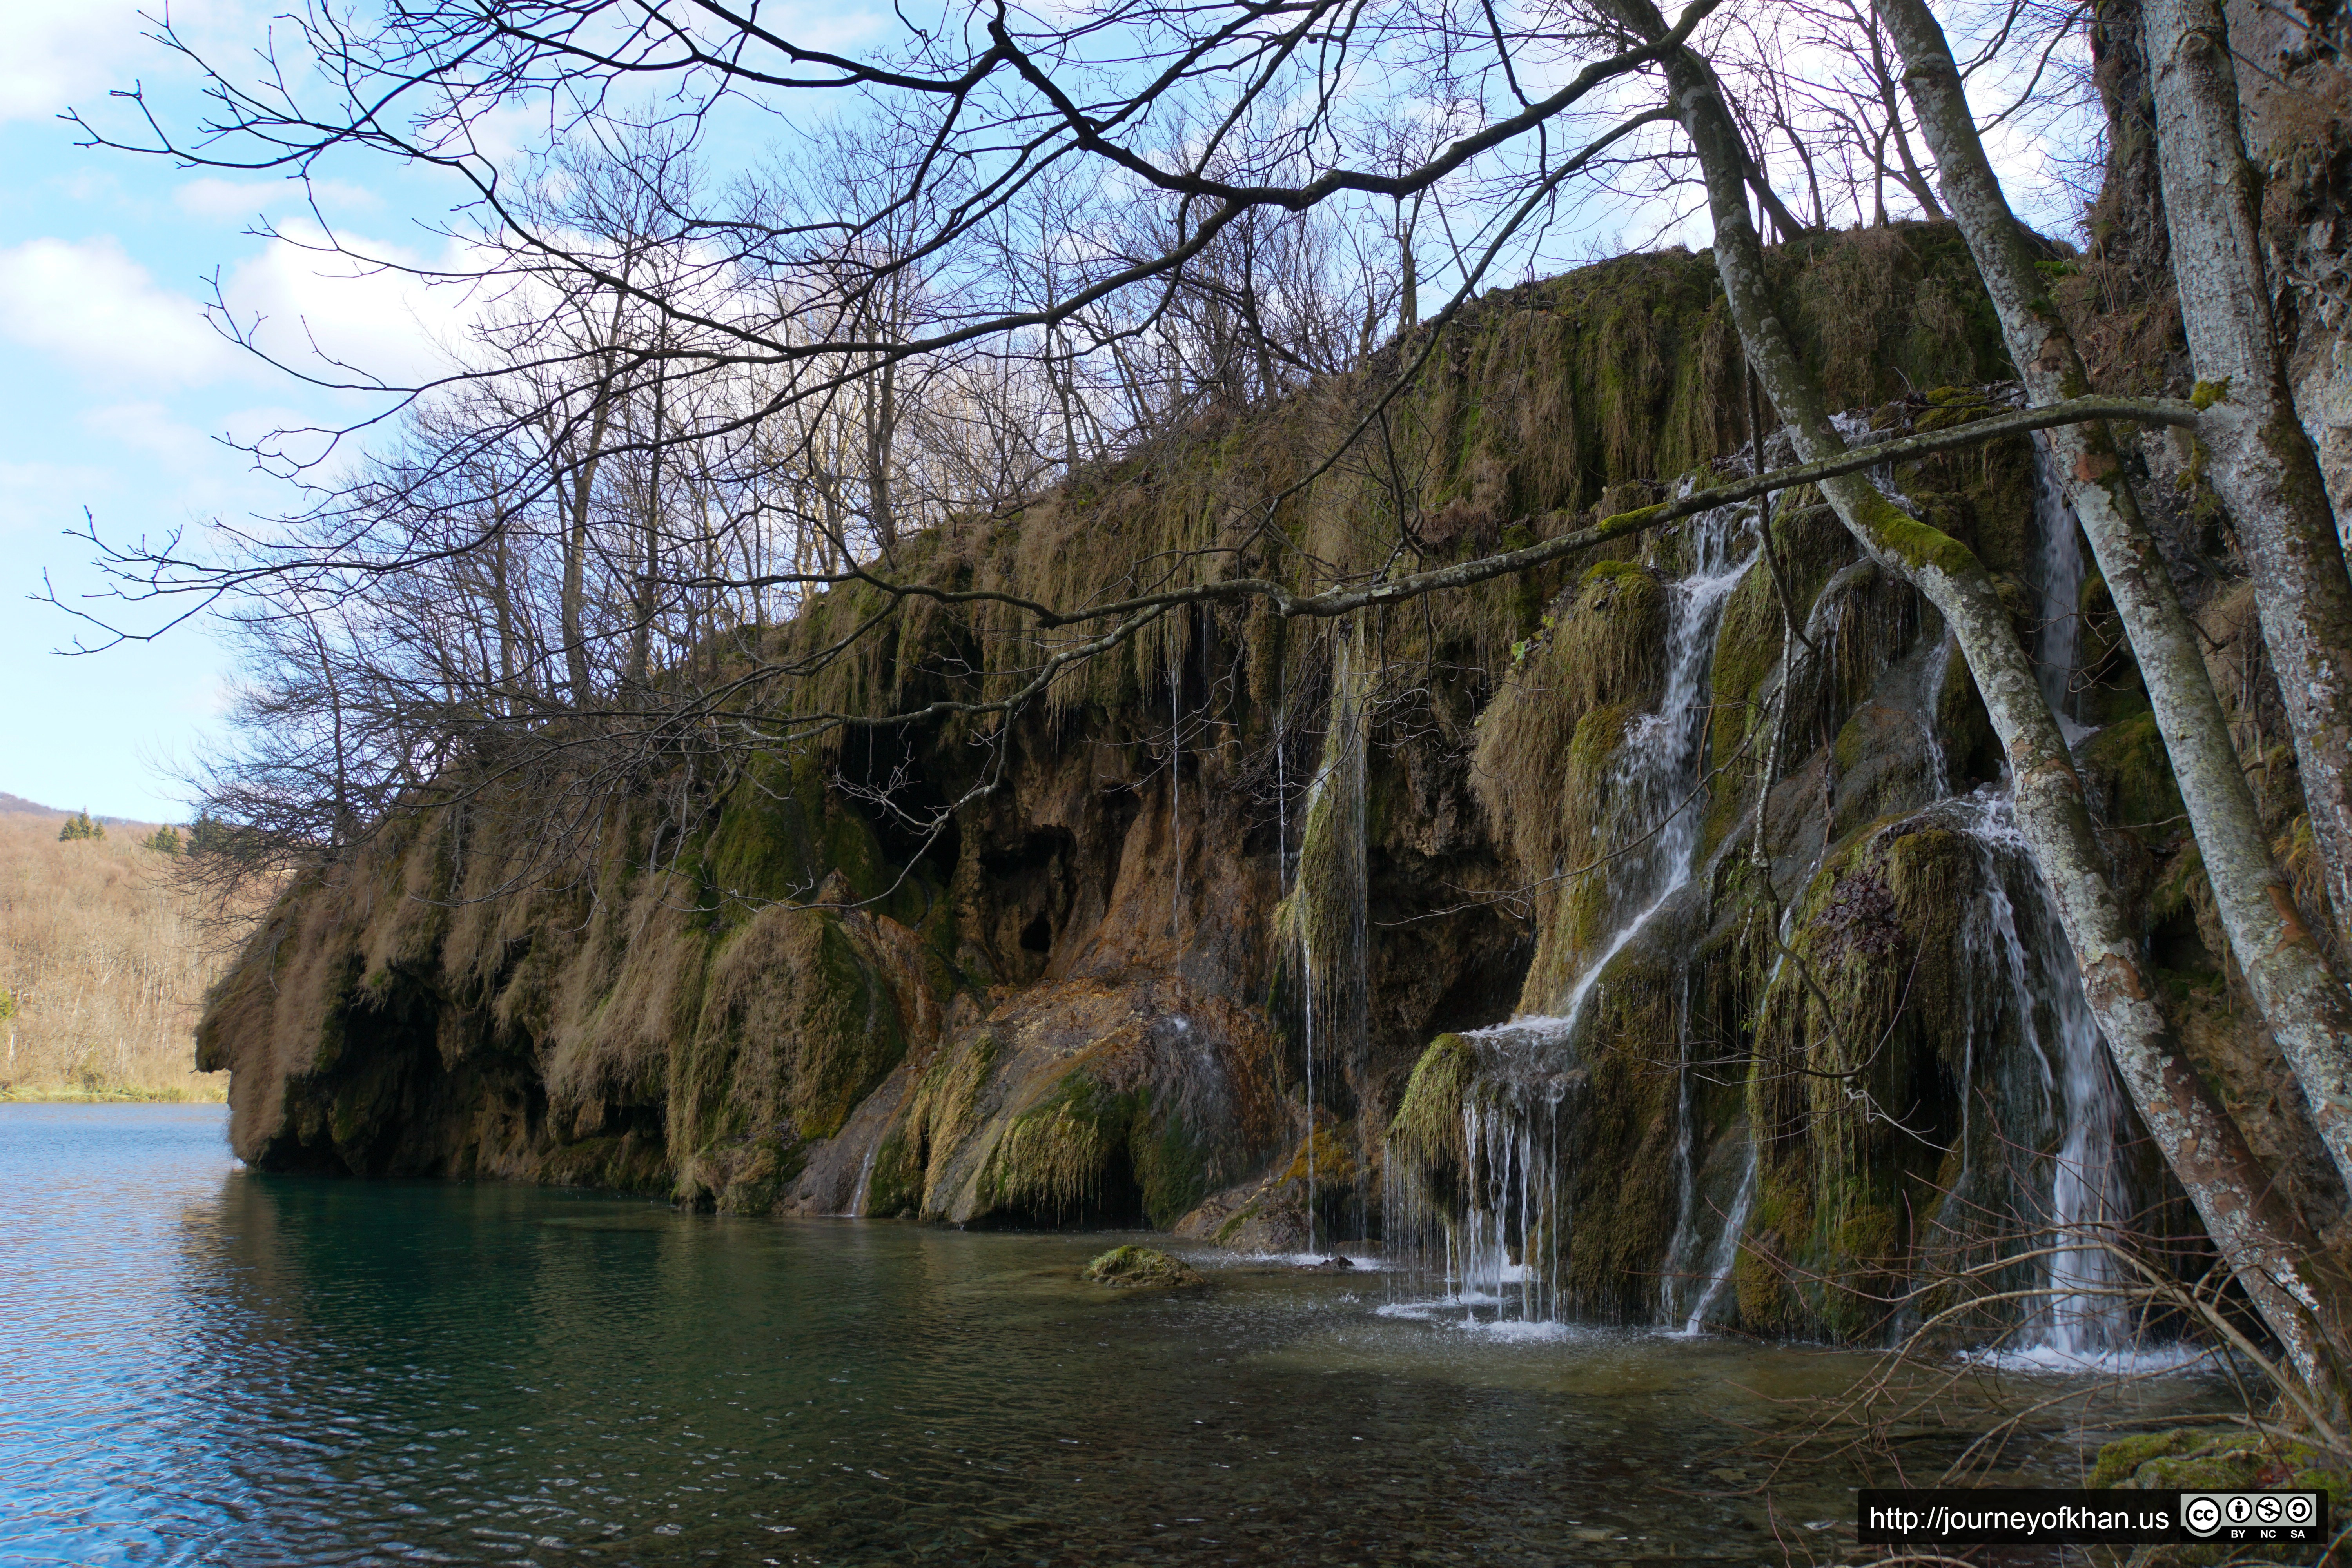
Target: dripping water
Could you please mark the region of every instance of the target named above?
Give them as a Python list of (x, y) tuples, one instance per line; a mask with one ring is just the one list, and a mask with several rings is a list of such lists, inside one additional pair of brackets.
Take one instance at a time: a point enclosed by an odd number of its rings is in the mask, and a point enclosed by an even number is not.
[(848, 1215), (861, 1217), (866, 1215), (870, 1195), (870, 1185), (879, 1149), (884, 1140), (883, 1131), (877, 1128), (863, 1158), (848, 1212)]
[(1336, 1062), (1342, 1074), (1360, 1060), (1369, 1033), (1369, 932), (1366, 845), (1366, 671), (1360, 669), (1349, 639), (1343, 634), (1334, 637), (1332, 689), (1322, 764), (1308, 784), (1292, 909), (1298, 945), (1307, 1092), (1308, 1244), (1316, 1247), (1321, 1178), (1316, 1135), (1319, 1124), (1318, 1072)]
[(1944, 798), (1950, 793), (1950, 768), (1938, 726), (1943, 690), (1948, 678), (1953, 639), (1945, 636), (1939, 637), (1928, 658), (1924, 679), (1921, 703), (1917, 712), (1927, 762), (1927, 776), (1931, 802)]
[(1172, 874), (1171, 937), (1181, 938), (1182, 869), (1181, 807), (1181, 651), (1171, 641), (1171, 803), (1170, 820)]
[(1745, 1161), (1742, 1178), (1709, 1260), (1706, 1284), (1680, 1328), (1685, 1336), (1702, 1333), (1711, 1309), (1733, 1276), (1741, 1242), (1759, 1180), (1760, 1154), (1752, 1134), (1745, 1140)]

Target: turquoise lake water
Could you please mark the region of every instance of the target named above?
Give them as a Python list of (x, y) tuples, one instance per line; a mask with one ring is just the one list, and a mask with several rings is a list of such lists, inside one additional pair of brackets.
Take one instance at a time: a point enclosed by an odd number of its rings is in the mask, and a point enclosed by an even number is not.
[[(759, 1563), (1283, 1563), (1768, 1561), (1852, 1542), (1852, 1472), (1819, 1463), (1772, 1469), (1807, 1396), (1840, 1388), (1866, 1364), (1860, 1356), (1637, 1332), (1517, 1325), (1507, 1335), (1413, 1307), (1395, 1277), (1223, 1262), (1203, 1291), (1121, 1296), (1076, 1279), (1104, 1236), (961, 1232), (894, 1222), (747, 1220), (682, 1214), (644, 1200), (499, 1186), (362, 1184), (251, 1174), (230, 1160), (220, 1108), (1, 1106), (0, 1392), (0, 1564)], [(2035, 1479), (2056, 1483), (2074, 1450), (2054, 1437), (2034, 1452)]]

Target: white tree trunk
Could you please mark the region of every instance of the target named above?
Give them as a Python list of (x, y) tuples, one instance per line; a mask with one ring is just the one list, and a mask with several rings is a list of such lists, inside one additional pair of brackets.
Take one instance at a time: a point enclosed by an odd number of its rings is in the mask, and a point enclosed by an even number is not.
[(2315, 452), (2293, 405), (2277, 338), (2258, 226), (2259, 178), (2242, 144), (2235, 79), (2221, 15), (2210, 0), (2145, 0), (2141, 19), (2156, 109), (2158, 161), (2175, 279), (2202, 404), (2211, 402), (2199, 436), (2210, 458), (2207, 472), (2231, 517), (2252, 573), (2259, 615), (2294, 741), (2302, 785), (2337, 930), (2352, 942), (2352, 580)]
[[(2053, 457), (2126, 629), (2172, 764), (2232, 953), (2305, 1094), (2315, 1124), (2348, 1191), (2352, 1189), (2352, 998), (2328, 969), (2272, 855), (2196, 635), (2123, 473), (2108, 426), (2101, 422), (2054, 428), (2048, 433)], [(1945, 37), (1924, 0), (1875, 0), (1906, 62), (1906, 84), (1936, 162), (1944, 197), (1963, 230), (2032, 403), (2045, 405), (2089, 392), (2088, 375), (2063, 319), (2043, 294), (2028, 237), (2012, 213), (1983, 149)]]
[[(1967, 660), (2011, 764), (2016, 818), (2036, 858), (2080, 966), (2086, 995), (2122, 1079), (2152, 1137), (2200, 1213), (2209, 1235), (2303, 1378), (2330, 1409), (2342, 1404), (2336, 1375), (2342, 1326), (2352, 1320), (2352, 1283), (2318, 1247), (2182, 1051), (2156, 1004), (2136, 931), (2110, 880), (2079, 777), (1988, 573), (1969, 549), (1897, 508), (1864, 478), (1848, 477), (1822, 484), (1846, 528), (1881, 566), (1910, 582), (1942, 612)], [(1743, 199), (1737, 133), (1708, 74), (1686, 50), (1665, 62), (1675, 110), (1698, 155), (1712, 214), (1718, 275), (1750, 362), (1805, 459), (1843, 449), (1817, 386), (1776, 313), (1762, 251)], [(1654, 40), (1668, 31), (1650, 0), (1607, 0), (1610, 9)]]

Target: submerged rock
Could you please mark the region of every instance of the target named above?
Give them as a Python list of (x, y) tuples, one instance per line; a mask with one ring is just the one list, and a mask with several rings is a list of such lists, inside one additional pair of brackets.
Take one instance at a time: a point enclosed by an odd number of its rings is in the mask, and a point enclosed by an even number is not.
[(1101, 1254), (1090, 1262), (1082, 1277), (1089, 1282), (1118, 1288), (1178, 1288), (1206, 1284), (1205, 1277), (1184, 1262), (1155, 1248), (1126, 1244)]

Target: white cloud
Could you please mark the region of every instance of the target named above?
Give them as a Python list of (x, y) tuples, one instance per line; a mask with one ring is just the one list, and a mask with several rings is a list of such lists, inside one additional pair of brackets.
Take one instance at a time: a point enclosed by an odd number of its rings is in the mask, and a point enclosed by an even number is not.
[[(137, 83), (151, 89), (187, 81), (193, 75), (186, 63), (151, 37), (166, 8), (149, 0), (0, 0), (0, 37), (7, 42), (0, 56), (0, 121), (46, 119), (69, 109), (105, 111), (104, 94)], [(206, 58), (240, 63), (252, 48), (258, 16), (248, 14), (247, 0), (173, 0), (168, 12), (175, 34)]]
[(0, 584), (0, 590), (22, 586), (26, 574), (23, 563), (29, 555), (38, 560), (60, 531), (82, 523), (81, 507), (94, 496), (112, 489), (111, 475), (95, 465), (41, 461), (19, 462), (0, 460), (0, 538), (9, 539), (8, 554), (19, 563)]
[(194, 299), (164, 289), (110, 236), (79, 242), (44, 237), (0, 250), (0, 335), (40, 352), (83, 379), (158, 387), (192, 384), (216, 379), (233, 367), (237, 353), (210, 328)]
[(179, 420), (160, 402), (137, 402), (98, 406), (83, 410), (79, 421), (91, 434), (155, 458), (178, 469), (190, 468), (215, 456), (215, 447), (198, 429)]
[[(164, 288), (110, 236), (78, 241), (46, 236), (0, 249), (0, 337), (48, 356), (58, 371), (86, 382), (152, 392), (266, 378), (272, 373), (214, 330), (197, 299)], [(331, 382), (357, 382), (373, 375), (394, 384), (432, 376), (446, 363), (439, 346), (457, 330), (466, 309), (465, 289), (430, 286), (397, 268), (376, 267), (295, 241), (316, 237), (289, 228), (297, 237), (274, 240), (229, 273), (225, 294), (237, 323), (280, 362)], [(393, 247), (353, 239), (353, 250), (419, 267), (423, 259)]]
[(144, 46), (135, 4), (91, 4), (85, 0), (6, 0), (0, 4), (0, 31), (9, 39), (6, 50), (0, 53), (0, 121), (46, 118), (119, 84), (117, 67), (125, 56)]
[[(338, 237), (343, 250), (328, 249), (313, 226), (289, 223), (281, 237), (234, 270), (224, 291), (238, 322), (278, 361), (334, 384), (363, 384), (370, 376), (395, 385), (425, 380), (443, 372), (448, 360), (441, 346), (452, 341), (466, 313), (468, 290), (459, 284), (431, 286), (407, 269), (425, 269), (434, 263), (400, 247), (347, 233)], [(389, 265), (376, 265), (354, 258), (370, 258)]]

